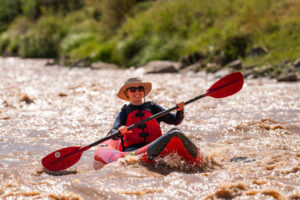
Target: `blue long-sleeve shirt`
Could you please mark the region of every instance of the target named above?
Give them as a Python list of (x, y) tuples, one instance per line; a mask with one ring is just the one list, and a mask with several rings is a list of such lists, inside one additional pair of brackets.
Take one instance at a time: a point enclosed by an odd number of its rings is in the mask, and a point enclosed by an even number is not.
[[(156, 119), (158, 123), (163, 122), (167, 124), (173, 125), (177, 125), (181, 123), (183, 121), (184, 115), (184, 110), (180, 110), (182, 111), (178, 111), (175, 113), (167, 113), (167, 114)], [(117, 131), (117, 129), (121, 126), (126, 124), (127, 118), (127, 114), (125, 110), (126, 109), (121, 109), (121, 110), (117, 116), (112, 129), (110, 133), (112, 134)], [(146, 102), (140, 105), (131, 105), (133, 104), (125, 105), (130, 107), (134, 110), (137, 109), (141, 109), (145, 104), (149, 104), (151, 105), (150, 107), (152, 115), (154, 115), (165, 110), (164, 108), (157, 104), (152, 102)]]

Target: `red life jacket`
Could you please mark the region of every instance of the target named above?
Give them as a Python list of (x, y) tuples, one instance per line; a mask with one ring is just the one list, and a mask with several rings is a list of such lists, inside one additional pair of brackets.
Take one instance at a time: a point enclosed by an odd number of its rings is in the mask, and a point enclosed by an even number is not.
[[(153, 119), (133, 129), (132, 128), (132, 133), (126, 134), (124, 135), (123, 139), (124, 143), (123, 144), (125, 148), (129, 146), (139, 144), (144, 144), (142, 143), (148, 144), (160, 137), (162, 134), (162, 130), (161, 132), (160, 126), (156, 119)], [(124, 108), (127, 114), (126, 126), (128, 127), (152, 116), (151, 109), (151, 102), (147, 102), (140, 108), (142, 109), (132, 109), (132, 107), (128, 106)]]

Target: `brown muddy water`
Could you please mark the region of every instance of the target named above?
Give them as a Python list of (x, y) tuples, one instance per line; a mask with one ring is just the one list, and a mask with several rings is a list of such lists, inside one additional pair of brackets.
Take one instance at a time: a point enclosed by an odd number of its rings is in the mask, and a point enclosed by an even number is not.
[[(147, 100), (153, 100), (167, 108), (173, 107), (177, 102), (185, 101), (205, 92), (219, 77), (204, 73), (192, 74), (172, 74), (142, 75), (142, 69), (118, 71), (110, 70), (72, 69), (55, 66), (45, 67), (45, 60), (24, 60), (16, 58), (0, 58), (0, 142), (1, 146), (0, 159), (0, 199), (300, 199), (300, 83), (278, 83), (270, 79), (246, 80), (243, 89), (233, 96), (221, 99), (206, 97), (185, 107), (185, 119), (179, 127), (201, 150), (207, 162), (201, 167), (188, 166), (174, 155), (163, 160), (154, 167), (139, 163), (137, 157), (130, 157), (108, 165), (98, 170), (93, 169), (93, 154), (96, 147), (84, 152), (79, 162), (62, 173), (49, 173), (42, 168), (40, 160), (49, 153), (64, 147), (77, 146), (85, 146), (104, 137), (111, 127), (116, 115), (125, 102), (116, 98), (116, 92), (124, 81), (131, 76), (142, 76), (142, 78), (153, 82), (153, 89)], [(173, 127), (168, 125), (161, 125), (164, 132)]]

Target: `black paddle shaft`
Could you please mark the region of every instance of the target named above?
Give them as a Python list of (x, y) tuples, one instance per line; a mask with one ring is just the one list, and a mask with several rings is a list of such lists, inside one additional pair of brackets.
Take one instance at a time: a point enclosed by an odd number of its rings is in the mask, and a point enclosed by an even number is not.
[[(82, 152), (92, 147), (110, 139), (120, 135), (121, 134), (118, 130), (117, 132), (112, 134), (89, 145), (82, 147), (74, 147), (64, 148), (53, 152), (48, 155), (42, 159), (43, 166), (47, 169), (51, 171), (58, 171), (63, 170), (71, 166), (77, 162), (80, 158)], [(183, 103), (186, 105), (206, 96), (210, 96), (216, 98), (221, 98), (229, 96), (234, 94), (242, 88), (243, 84), (243, 76), (241, 72), (236, 72), (226, 76), (218, 81), (206, 91), (206, 93), (195, 97)], [(158, 113), (148, 118), (130, 126), (126, 129), (130, 130), (151, 120), (161, 117), (174, 110), (178, 108), (177, 104), (176, 106)], [(220, 90), (226, 87), (226, 90)], [(62, 158), (60, 154), (64, 156)]]
[[(221, 85), (217, 87), (212, 86), (212, 87), (208, 89), (206, 93), (199, 95), (185, 102), (184, 101), (184, 105), (190, 104), (191, 103), (208, 95), (214, 92), (226, 87), (234, 84), (242, 80), (240, 79), (236, 79), (238, 80), (231, 81)], [(176, 106), (164, 111), (162, 111), (150, 117), (139, 122), (128, 127), (127, 130), (131, 130), (136, 127), (149, 121), (160, 117), (165, 115), (170, 112), (178, 108), (178, 106)], [(91, 144), (83, 148), (85, 149), (90, 148), (98, 144), (108, 140), (112, 138), (120, 135), (121, 134), (119, 131), (115, 133), (110, 135)], [(236, 93), (239, 89), (236, 91), (235, 91)]]
[[(161, 117), (178, 108), (178, 106), (175, 106), (167, 110), (165, 110), (153, 115), (150, 117), (139, 122), (128, 127), (127, 130), (132, 130), (132, 129), (141, 125), (151, 120)], [(108, 136), (93, 143), (87, 146), (90, 148), (103, 142), (108, 140), (112, 138), (120, 135), (120, 133), (119, 131), (115, 133)], [(209, 92), (202, 94), (191, 99), (185, 102), (184, 101), (184, 105), (190, 104), (191, 103), (197, 100), (206, 96)]]

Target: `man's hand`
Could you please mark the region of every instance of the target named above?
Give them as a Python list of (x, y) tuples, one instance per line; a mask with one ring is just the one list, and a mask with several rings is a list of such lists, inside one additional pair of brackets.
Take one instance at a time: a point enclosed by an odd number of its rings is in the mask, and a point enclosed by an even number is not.
[(184, 109), (184, 102), (179, 102), (181, 103), (176, 104), (178, 108), (177, 107), (176, 111), (180, 111)]
[(128, 134), (133, 132), (132, 131), (128, 131), (126, 126), (122, 126), (118, 128), (118, 130), (121, 134), (122, 135)]

